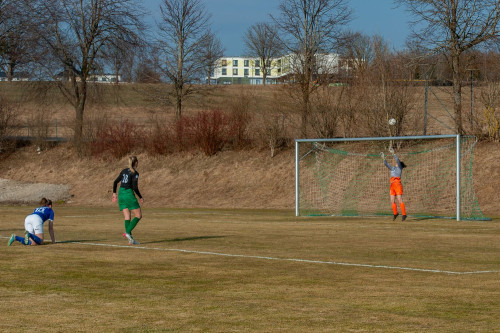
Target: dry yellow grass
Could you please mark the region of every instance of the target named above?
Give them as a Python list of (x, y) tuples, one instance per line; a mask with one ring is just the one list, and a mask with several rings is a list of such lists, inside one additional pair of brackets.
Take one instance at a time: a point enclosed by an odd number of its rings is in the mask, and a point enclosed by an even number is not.
[[(14, 244), (10, 247), (0, 246), (0, 294), (1, 332), (12, 332), (36, 327), (41, 332), (327, 332), (492, 332), (500, 330), (497, 314), (500, 304), (498, 281), (500, 270), (500, 230), (498, 221), (475, 223), (444, 220), (410, 220), (406, 223), (395, 223), (386, 219), (295, 218), (293, 211), (144, 209), (144, 218), (133, 233), (142, 245), (130, 248), (121, 236), (123, 220), (116, 208), (56, 207), (56, 236), (59, 243), (36, 248)], [(30, 210), (25, 207), (2, 207), (3, 215), (0, 238), (5, 243), (10, 232), (21, 232), (24, 217)]]

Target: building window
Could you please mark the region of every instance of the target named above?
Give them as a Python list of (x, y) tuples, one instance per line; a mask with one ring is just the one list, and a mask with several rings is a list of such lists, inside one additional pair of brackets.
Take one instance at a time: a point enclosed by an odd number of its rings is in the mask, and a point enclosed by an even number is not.
[(267, 75), (271, 75), (271, 70), (270, 69), (266, 69), (266, 71)]
[(260, 67), (260, 60), (255, 60), (255, 67)]
[(233, 60), (233, 66), (237, 67), (238, 65), (238, 60)]
[(223, 59), (222, 62), (222, 66), (227, 66), (227, 59)]
[(235, 68), (233, 70), (233, 75), (238, 75), (238, 70), (239, 69)]
[(227, 69), (226, 68), (222, 68), (222, 75), (227, 75)]
[(244, 70), (244, 75), (247, 76), (249, 75), (249, 70), (250, 69), (246, 68)]
[(258, 76), (260, 75), (260, 69), (255, 69), (255, 75)]
[(244, 60), (244, 67), (249, 67), (249, 60)]

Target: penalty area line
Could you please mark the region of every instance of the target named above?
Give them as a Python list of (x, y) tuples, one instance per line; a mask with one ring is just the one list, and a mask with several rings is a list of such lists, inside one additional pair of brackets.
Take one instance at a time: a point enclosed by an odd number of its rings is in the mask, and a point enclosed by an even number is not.
[(276, 261), (291, 262), (317, 264), (321, 264), (356, 267), (382, 269), (419, 272), (435, 273), (453, 275), (467, 275), (493, 273), (500, 273), (500, 271), (493, 270), (475, 271), (468, 271), (462, 272), (445, 270), (433, 269), (417, 268), (397, 266), (383, 265), (368, 264), (328, 261), (293, 258), (286, 258), (263, 256), (234, 254), (206, 251), (201, 251), (181, 249), (165, 248), (161, 248), (138, 246), (97, 243), (81, 242), (68, 242), (68, 243), (92, 246), (96, 246), (135, 249), (157, 251), (164, 251), (184, 253), (226, 257), (254, 259)]

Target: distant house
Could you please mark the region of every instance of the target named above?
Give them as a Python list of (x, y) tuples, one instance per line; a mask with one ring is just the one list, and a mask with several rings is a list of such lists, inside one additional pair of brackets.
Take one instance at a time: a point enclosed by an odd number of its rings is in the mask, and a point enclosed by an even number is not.
[(91, 75), (89, 79), (90, 82), (105, 83), (117, 83), (122, 82), (122, 79), (120, 74), (116, 75), (117, 74), (94, 74), (96, 75)]
[[(15, 82), (24, 81), (28, 81), (30, 80), (30, 76), (26, 73), (20, 72), (19, 73), (15, 73), (11, 81)], [(0, 71), (0, 81), (3, 82), (9, 81), (7, 75), (4, 71)]]
[[(103, 83), (117, 83), (122, 82), (122, 79), (121, 74), (115, 75), (117, 74), (91, 74), (88, 79), (87, 82)], [(69, 75), (67, 71), (59, 72), (56, 76), (57, 80), (65, 81), (69, 81), (70, 80)], [(81, 80), (79, 79), (81, 78), (77, 77), (77, 81)]]

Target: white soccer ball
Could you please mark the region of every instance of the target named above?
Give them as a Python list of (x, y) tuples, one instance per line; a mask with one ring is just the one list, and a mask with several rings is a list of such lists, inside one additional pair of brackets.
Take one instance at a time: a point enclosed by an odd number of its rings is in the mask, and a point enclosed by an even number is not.
[(396, 124), (396, 119), (392, 118), (389, 120), (389, 125), (393, 126), (394, 125)]

